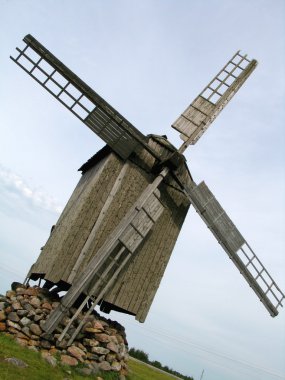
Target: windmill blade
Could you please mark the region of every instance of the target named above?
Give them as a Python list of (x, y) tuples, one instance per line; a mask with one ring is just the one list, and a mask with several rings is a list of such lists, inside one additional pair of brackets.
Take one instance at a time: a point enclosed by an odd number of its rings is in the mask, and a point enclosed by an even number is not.
[(279, 306), (283, 307), (282, 302), (285, 296), (256, 255), (212, 193), (204, 182), (198, 185), (194, 184), (192, 188), (188, 187), (184, 189), (194, 207), (213, 234), (251, 287), (257, 295), (272, 317), (277, 315)]
[(239, 50), (227, 63), (222, 69), (204, 89), (182, 114), (172, 125), (173, 128), (181, 132), (180, 138), (187, 143), (187, 145), (194, 145), (238, 90), (257, 66), (257, 60), (249, 60), (246, 55), (241, 55)]
[(126, 159), (138, 146), (142, 146), (150, 152), (154, 157), (159, 158), (155, 152), (148, 146), (146, 137), (93, 90), (69, 69), (31, 35), (27, 35), (23, 41), (27, 44), (23, 49), (15, 48), (20, 54), (15, 58), (9, 57), (16, 63), (77, 117), (108, 144), (121, 158)]

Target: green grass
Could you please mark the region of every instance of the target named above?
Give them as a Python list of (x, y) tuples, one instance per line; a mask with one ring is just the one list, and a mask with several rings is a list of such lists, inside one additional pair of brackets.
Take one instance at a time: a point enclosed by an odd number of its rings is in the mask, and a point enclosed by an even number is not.
[(128, 363), (130, 373), (129, 378), (131, 380), (173, 380), (174, 378), (170, 375), (165, 374), (158, 371), (149, 367), (141, 362), (137, 362), (131, 358), (130, 359)]
[[(54, 368), (42, 359), (40, 354), (19, 345), (10, 337), (0, 334), (0, 380), (61, 380), (65, 379), (80, 380), (86, 380), (88, 377), (77, 374), (75, 370), (70, 367), (58, 366)], [(22, 360), (29, 366), (25, 368), (20, 368), (3, 360), (8, 357), (14, 357)], [(114, 380), (118, 378), (115, 374), (97, 374), (106, 380)], [(93, 380), (94, 376), (92, 376)]]
[[(91, 377), (79, 375), (76, 370), (70, 367), (66, 367), (59, 365), (54, 368), (41, 358), (40, 354), (19, 345), (10, 337), (0, 333), (0, 380), (61, 380), (65, 379), (72, 380), (85, 380), (89, 378), (96, 379), (94, 375)], [(130, 373), (126, 380), (173, 380), (173, 378), (169, 375), (161, 373), (149, 367), (130, 358), (129, 364)], [(4, 361), (4, 359), (10, 357), (14, 357), (22, 360), (29, 366), (25, 368), (20, 368), (14, 365)], [(115, 373), (101, 373), (97, 375), (101, 377), (105, 380), (114, 380), (119, 378)]]

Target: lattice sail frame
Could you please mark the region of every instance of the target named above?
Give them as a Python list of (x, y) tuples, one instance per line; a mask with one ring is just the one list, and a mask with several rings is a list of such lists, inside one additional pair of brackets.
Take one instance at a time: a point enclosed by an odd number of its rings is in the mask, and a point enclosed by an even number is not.
[(246, 55), (241, 55), (239, 50), (227, 63), (222, 69), (178, 118), (171, 126), (182, 134), (180, 136), (183, 141), (187, 141), (187, 145), (194, 145), (207, 129), (214, 120), (246, 80), (253, 71), (257, 65), (257, 60), (249, 60)]
[(213, 194), (203, 181), (198, 185), (194, 184), (192, 188), (187, 188), (187, 193), (191, 202), (201, 217), (218, 241), (240, 272), (257, 295), (260, 300), (264, 305), (272, 317), (278, 316), (278, 307), (283, 307), (282, 302), (285, 296), (275, 282), (260, 260), (258, 258), (250, 246), (231, 220)]
[(41, 85), (71, 112), (107, 143), (122, 159), (127, 159), (131, 153), (135, 151), (138, 146), (142, 146), (150, 152), (155, 157), (159, 159), (156, 153), (147, 145), (147, 138), (117, 111), (69, 69), (31, 35), (27, 35), (24, 39), (26, 45), (23, 49), (15, 48), (20, 54), (15, 58), (9, 57)]

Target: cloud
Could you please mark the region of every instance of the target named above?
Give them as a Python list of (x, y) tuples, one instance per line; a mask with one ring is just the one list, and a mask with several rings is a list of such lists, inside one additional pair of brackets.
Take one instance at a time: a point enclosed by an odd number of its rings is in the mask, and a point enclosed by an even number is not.
[(5, 191), (7, 195), (18, 198), (24, 198), (30, 205), (41, 208), (48, 211), (54, 212), (58, 214), (62, 212), (63, 207), (51, 196), (46, 193), (40, 189), (35, 188), (29, 184), (22, 177), (0, 164), (0, 187)]

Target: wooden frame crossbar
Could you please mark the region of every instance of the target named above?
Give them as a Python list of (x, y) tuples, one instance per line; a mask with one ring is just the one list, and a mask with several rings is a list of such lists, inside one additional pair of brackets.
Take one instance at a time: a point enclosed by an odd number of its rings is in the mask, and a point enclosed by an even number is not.
[[(225, 92), (247, 67), (251, 61), (247, 57), (247, 55), (241, 55), (239, 51), (233, 55), (233, 56), (227, 63), (219, 72), (201, 92), (199, 95), (215, 104), (216, 104), (219, 99), (223, 96)], [(218, 95), (215, 100), (212, 99), (215, 94)], [(217, 80), (219, 83), (212, 87), (212, 86)], [(244, 66), (240, 66), (243, 62), (247, 62)], [(241, 72), (236, 72), (236, 75), (233, 73), (238, 70)], [(226, 88), (222, 89), (223, 84)], [(236, 57), (238, 59), (235, 63)], [(207, 91), (209, 92), (207, 95)]]
[[(237, 253), (242, 260), (246, 268), (248, 268), (254, 279), (260, 286), (265, 294), (266, 296), (269, 292), (268, 296), (276, 309), (280, 306), (283, 307), (282, 302), (284, 300), (285, 296), (272, 277), (246, 241), (245, 244), (240, 249)], [(252, 256), (250, 257), (246, 251), (248, 250)]]

